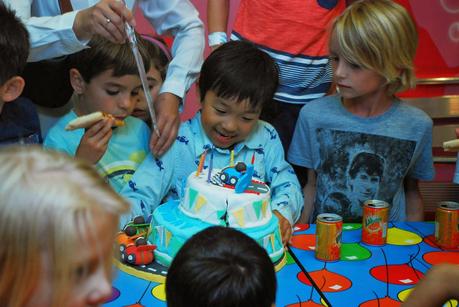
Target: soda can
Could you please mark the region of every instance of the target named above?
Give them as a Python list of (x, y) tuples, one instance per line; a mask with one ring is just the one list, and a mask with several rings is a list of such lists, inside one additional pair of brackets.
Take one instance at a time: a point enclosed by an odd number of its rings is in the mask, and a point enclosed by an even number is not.
[(455, 249), (459, 248), (459, 203), (450, 201), (444, 201), (439, 203), (436, 210), (435, 227), (435, 236), (437, 244), (441, 247), (447, 249)]
[(362, 242), (365, 244), (375, 246), (382, 246), (386, 244), (387, 238), (387, 232), (389, 212), (389, 205), (387, 202), (379, 200), (368, 200), (364, 202), (363, 208), (362, 231)]
[(336, 214), (326, 213), (317, 215), (316, 228), (316, 234), (315, 257), (320, 260), (329, 262), (336, 261), (340, 260), (341, 238), (343, 222), (342, 217)]

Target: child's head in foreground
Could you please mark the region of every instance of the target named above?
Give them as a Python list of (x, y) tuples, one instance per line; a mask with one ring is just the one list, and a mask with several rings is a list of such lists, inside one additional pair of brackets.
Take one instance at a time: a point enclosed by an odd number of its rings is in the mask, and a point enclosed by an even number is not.
[(270, 103), (278, 85), (278, 70), (276, 65), (268, 54), (260, 50), (254, 45), (248, 42), (240, 41), (234, 41), (224, 44), (210, 54), (203, 64), (198, 83), (202, 107), (201, 116), (203, 128), (214, 145), (221, 148), (229, 148), (235, 144), (246, 139), (255, 128), (264, 105)]
[[(138, 94), (142, 89), (141, 83), (135, 59), (129, 43), (119, 44), (110, 42), (105, 38), (96, 35), (89, 43), (90, 48), (85, 49), (71, 56), (70, 82), (78, 98), (76, 101), (75, 110), (79, 116), (97, 111), (101, 111), (112, 114), (119, 119), (123, 119), (132, 114)], [(144, 68), (147, 72), (150, 67), (150, 62), (146, 51), (142, 44), (139, 44), (139, 50), (144, 63)]]
[(168, 307), (197, 306), (204, 307), (217, 306), (221, 307), (232, 306), (247, 307), (251, 306), (270, 307), (275, 303), (276, 285), (276, 278), (273, 265), (266, 251), (252, 239), (239, 231), (231, 228), (215, 226), (206, 229), (190, 238), (178, 252), (169, 269), (166, 281), (166, 293)]
[[(334, 70), (335, 82), (339, 85), (341, 81), (337, 71), (338, 61), (343, 60), (354, 70), (370, 70), (379, 75), (382, 79), (388, 95), (392, 95), (415, 85), (413, 62), (416, 51), (418, 39), (416, 28), (412, 19), (404, 7), (390, 0), (362, 0), (353, 3), (333, 22), (330, 39), (330, 53)], [(346, 91), (346, 85), (343, 90)]]
[[(139, 35), (139, 40), (145, 48), (148, 54), (150, 63), (150, 68), (147, 72), (147, 77), (150, 89), (151, 96), (154, 102), (157, 100), (161, 86), (166, 78), (167, 68), (171, 58), (170, 52), (165, 42), (160, 38), (147, 35)], [(141, 90), (137, 98), (135, 107), (132, 115), (141, 119), (146, 122), (151, 126), (151, 119), (147, 103), (142, 90)]]
[(0, 175), (3, 179), (0, 188), (0, 239), (4, 247), (0, 249), (0, 301), (6, 306), (83, 306), (103, 303), (111, 293), (111, 261), (113, 253), (113, 241), (118, 225), (119, 215), (128, 209), (127, 203), (106, 184), (91, 165), (70, 158), (59, 153), (44, 150), (38, 147), (12, 147), (0, 149)]
[(19, 76), (22, 72), (26, 64), (29, 51), (29, 36), (25, 27), (13, 11), (6, 7), (4, 3), (0, 1), (0, 82), (0, 114), (2, 110), (4, 103), (15, 100), (22, 92), (25, 82), (23, 78)]

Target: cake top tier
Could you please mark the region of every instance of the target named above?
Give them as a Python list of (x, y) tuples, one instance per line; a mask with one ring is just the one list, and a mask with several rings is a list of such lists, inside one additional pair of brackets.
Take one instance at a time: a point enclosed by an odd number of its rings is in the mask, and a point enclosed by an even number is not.
[(210, 175), (208, 169), (198, 173), (192, 173), (188, 178), (183, 199), (180, 205), (180, 210), (187, 215), (204, 221), (211, 224), (241, 228), (260, 226), (267, 222), (271, 218), (270, 197), (270, 189), (265, 183), (256, 180), (252, 180), (253, 166), (249, 165), (244, 169), (241, 164), (236, 164), (237, 166), (220, 169), (212, 169)]

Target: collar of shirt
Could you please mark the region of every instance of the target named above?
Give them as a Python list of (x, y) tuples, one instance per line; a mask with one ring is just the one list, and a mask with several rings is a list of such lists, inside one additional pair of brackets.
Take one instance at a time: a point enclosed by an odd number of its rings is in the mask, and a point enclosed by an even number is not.
[[(201, 118), (201, 114), (199, 111), (192, 119), (185, 123), (190, 125), (190, 129), (197, 141), (194, 142), (196, 157), (200, 157), (206, 149), (213, 148), (217, 151), (223, 154), (230, 154), (230, 150), (216, 147), (213, 144), (206, 134), (202, 127)], [(258, 123), (254, 130), (249, 136), (248, 138), (234, 146), (234, 154), (238, 154), (244, 147), (246, 147), (253, 150), (258, 149), (263, 147), (259, 140), (261, 139), (260, 133), (263, 126), (259, 120)]]

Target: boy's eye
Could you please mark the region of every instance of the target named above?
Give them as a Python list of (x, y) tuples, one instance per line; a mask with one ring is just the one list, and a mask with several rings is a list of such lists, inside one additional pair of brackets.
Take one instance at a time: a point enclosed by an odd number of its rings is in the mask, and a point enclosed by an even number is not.
[(352, 69), (361, 69), (361, 66), (357, 64), (353, 63), (349, 63)]
[(252, 121), (256, 119), (253, 117), (244, 116), (241, 118), (245, 121), (249, 121), (247, 122)]
[(82, 265), (79, 265), (75, 270), (74, 274), (75, 278), (77, 281), (83, 279), (87, 272), (88, 271), (86, 267)]
[(222, 109), (218, 108), (214, 108), (217, 113), (220, 114), (226, 114), (226, 111)]
[(117, 95), (119, 92), (119, 90), (108, 90), (107, 88), (106, 92), (108, 95), (113, 96)]

